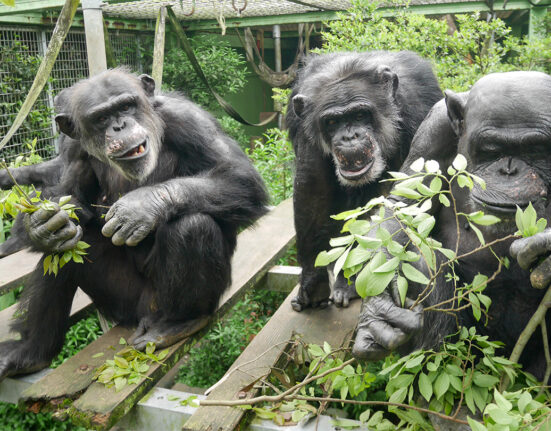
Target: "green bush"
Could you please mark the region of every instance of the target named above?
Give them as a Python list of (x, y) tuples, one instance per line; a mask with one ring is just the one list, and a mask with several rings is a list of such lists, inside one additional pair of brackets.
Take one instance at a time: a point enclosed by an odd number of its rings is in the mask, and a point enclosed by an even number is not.
[(267, 186), (271, 199), (271, 204), (276, 205), (292, 195), (293, 187), (293, 175), (292, 168), (294, 160), (294, 154), (291, 142), (289, 141), (288, 132), (277, 129), (269, 129), (264, 135), (262, 140), (257, 140), (253, 149), (247, 149), (247, 153), (262, 176)]
[(397, 5), (398, 11), (397, 16), (392, 19), (384, 18), (379, 10), (380, 2), (368, 0), (354, 0), (352, 9), (347, 13), (341, 13), (342, 19), (327, 23), (327, 31), (323, 32), (324, 43), (321, 52), (331, 52), (341, 50), (411, 50), (432, 61), (441, 86), (456, 91), (465, 91), (482, 76), (489, 73), (516, 70), (533, 70), (550, 71), (549, 62), (551, 58), (551, 38), (547, 37), (534, 41), (513, 36), (509, 27), (500, 18), (488, 21), (480, 19), (479, 13), (468, 15), (456, 15), (457, 32), (448, 35), (449, 28), (446, 21), (430, 18), (410, 12), (407, 6)]

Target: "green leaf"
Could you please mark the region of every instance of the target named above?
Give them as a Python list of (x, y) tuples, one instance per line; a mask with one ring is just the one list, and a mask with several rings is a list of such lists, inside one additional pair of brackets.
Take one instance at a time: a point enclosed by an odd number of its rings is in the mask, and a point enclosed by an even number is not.
[(468, 176), (461, 174), (459, 176), (458, 174), (457, 181), (458, 185), (462, 188), (466, 187), (472, 190), (473, 186), (473, 182), (472, 181)]
[(394, 257), (392, 258), (373, 270), (374, 273), (386, 273), (392, 271), (394, 271), (398, 266), (400, 262), (400, 260), (398, 257)]
[(421, 272), (411, 265), (407, 263), (402, 263), (401, 268), (403, 275), (410, 280), (417, 283), (423, 284), (425, 285), (429, 283), (429, 279)]
[(484, 374), (479, 372), (475, 372), (473, 378), (473, 382), (478, 386), (482, 388), (489, 388), (494, 386), (499, 382), (499, 378), (496, 377), (491, 375)]
[(332, 249), (328, 251), (323, 251), (319, 253), (316, 259), (315, 264), (316, 267), (325, 266), (339, 258), (346, 249), (346, 247), (338, 247)]
[(15, 7), (15, 0), (1, 0), (2, 3), (10, 7)]
[(335, 277), (339, 274), (343, 267), (350, 251), (351, 247), (350, 245), (342, 255), (336, 260), (333, 270)]
[(501, 219), (495, 216), (487, 214), (483, 214), (482, 212), (477, 212), (473, 217), (471, 214), (470, 219), (471, 221), (479, 225), (487, 226), (492, 225), (499, 223)]
[(425, 373), (421, 372), (419, 375), (418, 384), (420, 393), (424, 397), (427, 402), (430, 402), (433, 392), (432, 385), (428, 377)]
[(440, 203), (446, 207), (450, 207), (450, 202), (449, 200), (444, 193), (441, 193), (437, 196), (439, 196), (439, 199)]
[(397, 283), (396, 283), (398, 291), (400, 296), (401, 306), (404, 308), (406, 296), (407, 298), (408, 284), (407, 279), (404, 277), (399, 275), (397, 278)]
[(126, 385), (127, 383), (127, 379), (124, 377), (118, 377), (114, 379), (115, 388), (116, 392), (118, 392), (123, 389)]
[(515, 220), (518, 231), (522, 234), (525, 230), (525, 227), (523, 223), (523, 214), (522, 210), (518, 205), (517, 208), (515, 216)]
[(376, 238), (372, 238), (358, 235), (354, 236), (357, 242), (364, 248), (370, 250), (374, 250), (380, 247), (382, 243), (381, 239)]
[(487, 431), (487, 428), (481, 423), (467, 416), (467, 420), (472, 430), (473, 431)]
[(384, 273), (374, 273), (371, 268), (371, 265), (367, 265), (358, 275), (355, 283), (358, 294), (363, 298), (367, 296), (376, 296), (383, 292), (395, 276), (395, 271)]
[(398, 389), (391, 394), (389, 398), (389, 402), (396, 403), (402, 403), (405, 399), (407, 395), (408, 387), (403, 387), (399, 389)]
[(351, 419), (341, 418), (337, 418), (339, 419), (333, 419), (331, 420), (331, 424), (335, 427), (346, 429), (353, 429), (358, 428), (362, 425), (359, 422)]
[(425, 356), (424, 354), (420, 354), (420, 355), (412, 357), (411, 359), (407, 360), (407, 362), (405, 364), (405, 368), (410, 369), (414, 368), (421, 364), (425, 358)]
[(433, 160), (427, 160), (425, 163), (425, 171), (429, 173), (434, 173), (438, 172), (439, 168), (439, 164), (437, 161)]
[(96, 358), (104, 356), (104, 353), (102, 352), (100, 352), (95, 354), (91, 357), (93, 358)]
[(470, 222), (469, 221), (469, 225), (471, 228), (475, 233), (479, 241), (482, 245), (485, 245), (485, 241), (483, 236), (481, 232), (475, 225)]
[(504, 397), (497, 389), (494, 389), (494, 399), (498, 407), (502, 410), (506, 411), (510, 411), (512, 408), (512, 403), (506, 399)]
[(520, 396), (517, 402), (518, 408), (520, 413), (524, 415), (526, 408), (532, 400), (532, 397), (529, 392), (525, 391), (523, 391), (523, 392)]
[(492, 409), (490, 405), (485, 411), (497, 424), (503, 425), (507, 425), (512, 423), (514, 419), (514, 418), (508, 415), (507, 413), (495, 406), (494, 405)]
[(46, 274), (48, 271), (52, 261), (52, 255), (47, 255), (44, 259), (43, 263), (43, 267), (44, 271), (43, 275), (47, 275)]
[(346, 235), (348, 236), (344, 236), (330, 239), (329, 243), (330, 243), (331, 247), (347, 246), (347, 245), (351, 244), (354, 240), (354, 236), (350, 235)]
[(348, 229), (351, 234), (358, 235), (363, 235), (367, 233), (371, 228), (371, 224), (369, 221), (365, 220), (356, 220), (349, 225), (348, 224)]
[(467, 161), (465, 157), (461, 154), (457, 154), (457, 155), (454, 160), (453, 159), (452, 165), (456, 170), (461, 171), (466, 169), (467, 165)]
[(438, 177), (434, 177), (431, 181), (430, 185), (429, 186), (432, 191), (436, 193), (441, 191), (442, 185), (442, 180)]
[(71, 200), (71, 196), (69, 194), (68, 196), (64, 196), (59, 199), (59, 206), (62, 206), (66, 204)]
[(417, 229), (419, 234), (420, 235), (424, 238), (425, 238), (429, 235), (433, 228), (435, 224), (435, 219), (432, 215), (428, 218), (420, 223)]
[(127, 342), (122, 336), (119, 340), (119, 345), (127, 345)]
[(423, 168), (425, 163), (424, 158), (421, 157), (413, 162), (410, 166), (410, 169), (415, 172), (421, 172), (421, 171)]
[(150, 342), (149, 341), (146, 345), (146, 348), (145, 353), (149, 355), (154, 353), (156, 348), (154, 343)]
[(360, 246), (358, 246), (349, 252), (345, 262), (344, 268), (350, 268), (368, 261), (372, 254), (373, 251), (367, 250)]
[(407, 188), (403, 187), (399, 187), (397, 186), (391, 190), (391, 194), (397, 196), (406, 197), (404, 198), (416, 200), (421, 198), (422, 196), (421, 194), (414, 190)]
[(439, 399), (445, 394), (448, 389), (450, 385), (450, 382), (449, 377), (445, 372), (441, 372), (434, 383), (434, 392), (437, 398)]

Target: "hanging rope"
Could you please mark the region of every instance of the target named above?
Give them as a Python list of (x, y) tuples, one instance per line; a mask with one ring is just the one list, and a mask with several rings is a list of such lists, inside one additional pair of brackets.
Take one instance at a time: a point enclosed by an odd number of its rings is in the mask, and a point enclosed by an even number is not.
[(182, 13), (184, 16), (188, 16), (188, 17), (193, 15), (195, 11), (196, 5), (196, 0), (192, 0), (192, 7), (190, 13), (184, 13), (183, 10), (183, 0), (180, 0), (180, 8), (182, 9)]
[(185, 33), (171, 7), (167, 6), (167, 15), (180, 42), (182, 47), (195, 71), (201, 80), (226, 113), (239, 122), (246, 125), (259, 127), (267, 124), (274, 120), (278, 113), (275, 113), (260, 123), (251, 123), (246, 120), (227, 102), (212, 88), (196, 58), (190, 43)]
[(285, 88), (291, 85), (295, 78), (298, 68), (301, 59), (305, 53), (307, 44), (304, 39), (304, 34), (308, 39), (313, 28), (302, 23), (298, 25), (299, 42), (296, 55), (294, 61), (288, 68), (283, 71), (279, 72), (272, 70), (264, 61), (258, 49), (255, 38), (252, 33), (251, 29), (247, 27), (244, 31), (244, 39), (237, 28), (236, 31), (245, 52), (247, 60), (257, 75), (265, 82), (274, 87)]
[(233, 9), (238, 13), (239, 17), (243, 11), (247, 8), (247, 0), (244, 0), (244, 3), (242, 8), (238, 8), (236, 5), (236, 0), (232, 0), (232, 5)]

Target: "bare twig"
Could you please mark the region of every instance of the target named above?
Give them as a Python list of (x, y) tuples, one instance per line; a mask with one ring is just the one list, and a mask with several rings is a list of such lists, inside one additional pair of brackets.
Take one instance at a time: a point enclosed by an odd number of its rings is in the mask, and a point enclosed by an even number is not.
[[(545, 356), (546, 360), (546, 369), (544, 377), (542, 382), (545, 386), (551, 376), (551, 355), (548, 337), (546, 321), (544, 318), (540, 324), (543, 341), (544, 351)], [(539, 391), (538, 396), (542, 394), (544, 390), (544, 386), (542, 386)]]

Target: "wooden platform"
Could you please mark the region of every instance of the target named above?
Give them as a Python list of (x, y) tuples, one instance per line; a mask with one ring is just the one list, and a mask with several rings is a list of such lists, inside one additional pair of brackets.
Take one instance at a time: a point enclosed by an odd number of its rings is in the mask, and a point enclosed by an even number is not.
[[(74, 422), (93, 429), (108, 429), (133, 408), (136, 403), (147, 393), (172, 365), (176, 363), (200, 338), (207, 329), (171, 347), (165, 362), (166, 367), (152, 366), (148, 373), (149, 378), (136, 385), (128, 385), (118, 393), (98, 383), (91, 383), (94, 369), (115, 352), (110, 346), (118, 347), (119, 337), (128, 337), (133, 329), (127, 328), (115, 327), (76, 355), (29, 387), (22, 394), (21, 401), (34, 411), (55, 411), (59, 417), (70, 417)], [(259, 283), (274, 264), (294, 242), (294, 232), (291, 200), (287, 200), (272, 210), (254, 226), (239, 234), (237, 249), (232, 262), (233, 272), (233, 282), (222, 298), (215, 317), (221, 316), (253, 286)], [(104, 352), (104, 356), (100, 358), (92, 358), (99, 352)], [(9, 385), (11, 379), (6, 379), (0, 386)], [(6, 318), (1, 323), (5, 327)]]

